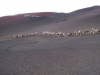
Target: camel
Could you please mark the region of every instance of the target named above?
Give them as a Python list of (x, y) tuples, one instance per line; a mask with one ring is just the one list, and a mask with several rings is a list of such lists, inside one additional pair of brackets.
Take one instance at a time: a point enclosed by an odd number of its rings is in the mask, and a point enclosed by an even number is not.
[(51, 32), (47, 31), (37, 32), (27, 34), (21, 35), (17, 35), (9, 36), (9, 39), (24, 38), (23, 37), (35, 36), (39, 35), (44, 36), (51, 36), (64, 37), (68, 36), (68, 37), (72, 36), (76, 36), (89, 35), (96, 34), (100, 34), (100, 30), (98, 29), (91, 28), (93, 29), (89, 30), (86, 30), (82, 32), (80, 29), (77, 33), (76, 31), (67, 33), (65, 32), (59, 31), (61, 32)]
[(73, 34), (71, 33), (67, 33), (68, 38), (69, 36), (73, 36)]

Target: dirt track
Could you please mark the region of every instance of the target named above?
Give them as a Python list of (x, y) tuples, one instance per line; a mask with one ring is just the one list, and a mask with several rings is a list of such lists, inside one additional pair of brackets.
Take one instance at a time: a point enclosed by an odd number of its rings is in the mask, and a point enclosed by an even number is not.
[(20, 39), (5, 41), (0, 42), (0, 75), (100, 75), (100, 55), (100, 35), (91, 35), (87, 36), (77, 37), (66, 38), (48, 37), (31, 37)]

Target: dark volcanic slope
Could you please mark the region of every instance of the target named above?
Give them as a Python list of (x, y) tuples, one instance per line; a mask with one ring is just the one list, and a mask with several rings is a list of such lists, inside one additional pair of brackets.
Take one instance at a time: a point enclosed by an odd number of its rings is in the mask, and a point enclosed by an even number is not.
[(66, 14), (62, 13), (56, 13), (48, 12), (44, 12), (42, 13), (35, 13), (31, 14), (33, 13), (27, 14), (23, 14), (19, 15), (11, 16), (0, 18), (0, 37), (3, 36), (9, 35), (23, 33), (21, 32), (25, 32), (28, 33), (26, 32), (32, 29), (34, 31), (40, 31), (36, 29), (39, 28), (41, 29), (42, 26), (46, 26), (44, 25), (55, 23), (53, 22), (57, 20), (61, 20), (61, 19), (66, 17)]
[(77, 10), (72, 12), (73, 13), (81, 13), (93, 11), (99, 9), (100, 9), (100, 6), (92, 6), (94, 7), (90, 7)]
[(91, 7), (85, 8), (78, 10), (74, 11), (68, 14), (69, 19), (70, 18), (73, 18), (77, 16), (86, 15), (84, 14), (94, 13), (94, 10), (96, 12), (100, 11), (100, 6), (95, 6)]
[[(78, 29), (85, 30), (93, 28), (100, 28), (100, 7), (98, 6), (95, 6), (91, 7), (79, 10), (73, 12), (68, 14), (62, 13), (57, 13), (47, 12), (37, 13), (23, 14), (12, 16), (4, 17), (0, 19), (0, 37), (1, 37), (17, 34), (22, 34), (38, 31), (64, 31), (68, 32), (76, 31), (80, 30)], [(58, 21), (56, 24), (55, 21)], [(66, 21), (63, 21), (64, 20)]]
[(67, 14), (67, 18), (66, 21), (61, 21), (57, 23), (46, 25), (48, 26), (40, 27), (44, 29), (44, 30), (55, 31), (62, 31), (71, 32), (81, 30), (90, 30), (91, 28), (100, 29), (100, 9), (96, 9), (95, 11), (95, 9), (89, 12), (88, 10), (86, 13), (86, 10), (83, 14), (82, 11), (80, 14), (79, 11), (76, 15), (74, 12), (72, 13)]
[[(100, 28), (100, 10), (99, 6), (93, 6), (95, 7), (91, 7), (79, 10), (73, 12), (68, 14), (62, 13), (54, 13), (50, 12), (36, 13), (25, 14), (17, 15), (9, 17), (8, 15), (8, 17), (4, 17), (0, 19), (0, 37), (12, 35), (17, 34), (23, 34), (31, 32), (40, 31), (64, 31), (68, 32), (76, 31), (80, 30), (78, 29), (85, 30), (93, 28)], [(55, 21), (59, 21), (57, 23), (53, 22)], [(64, 20), (66, 21), (63, 21)]]

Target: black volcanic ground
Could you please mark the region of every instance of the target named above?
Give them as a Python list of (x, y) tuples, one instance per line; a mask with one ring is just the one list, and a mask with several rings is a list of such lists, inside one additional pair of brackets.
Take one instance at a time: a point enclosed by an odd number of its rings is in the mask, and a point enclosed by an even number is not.
[[(85, 36), (69, 37), (61, 37), (43, 36), (37, 36), (21, 38), (9, 40), (3, 40), (11, 35), (25, 34), (38, 31), (50, 31), (55, 32), (60, 31), (71, 32), (80, 30), (84, 31), (85, 30), (90, 30), (91, 28), (100, 29), (100, 6), (94, 6), (92, 7), (82, 9), (69, 13), (62, 13), (46, 12), (34, 13), (22, 14), (13, 16), (9, 16), (1, 17), (0, 20), (0, 75), (100, 75), (100, 34), (90, 35)], [(36, 15), (34, 16), (41, 16), (39, 17), (30, 17), (32, 16)], [(25, 15), (30, 15), (26, 17), (25, 16)]]

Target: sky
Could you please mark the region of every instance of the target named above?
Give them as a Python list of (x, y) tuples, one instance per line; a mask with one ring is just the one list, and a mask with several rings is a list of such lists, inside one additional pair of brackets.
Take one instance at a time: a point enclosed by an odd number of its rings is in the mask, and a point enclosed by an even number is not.
[(27, 13), (42, 12), (63, 12), (67, 13), (80, 9), (93, 6), (98, 5), (100, 5), (100, 0), (0, 0), (0, 17), (3, 16), (14, 15), (23, 13)]

